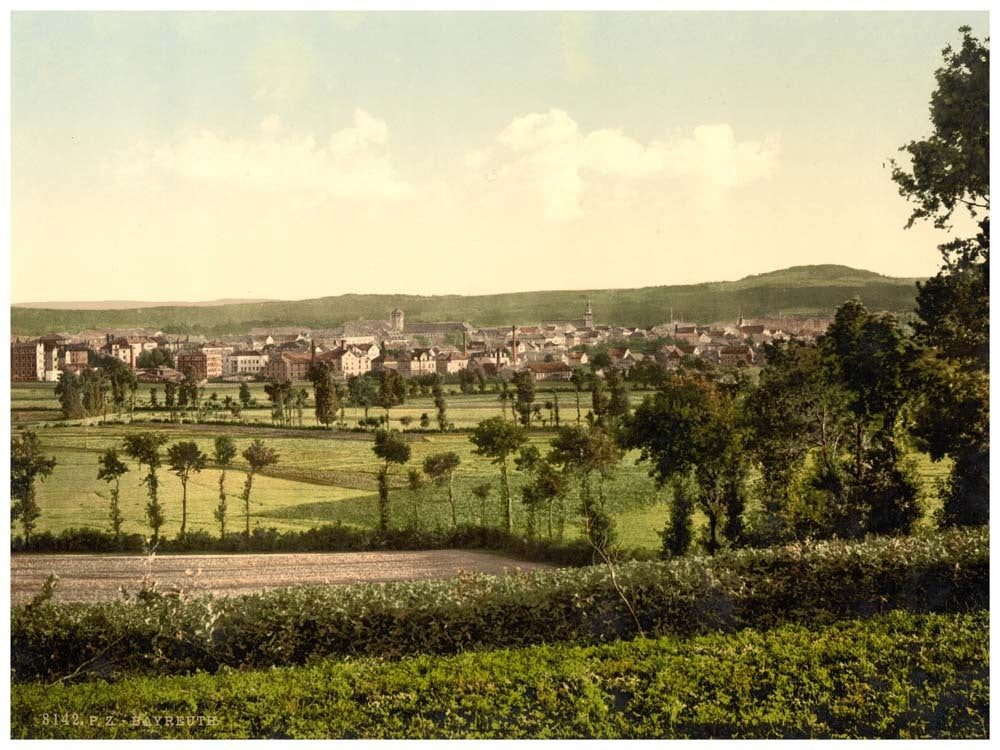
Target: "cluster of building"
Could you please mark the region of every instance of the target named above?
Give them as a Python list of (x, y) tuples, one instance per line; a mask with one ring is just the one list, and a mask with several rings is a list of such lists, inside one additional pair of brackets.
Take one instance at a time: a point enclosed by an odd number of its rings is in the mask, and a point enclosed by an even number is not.
[[(675, 322), (644, 328), (595, 324), (589, 300), (581, 319), (549, 321), (527, 326), (474, 327), (465, 322), (407, 323), (402, 310), (394, 309), (387, 320), (356, 320), (331, 329), (255, 328), (245, 335), (209, 339), (198, 336), (174, 336), (146, 329), (83, 331), (73, 335), (54, 334), (35, 339), (11, 338), (11, 380), (56, 382), (63, 371), (80, 372), (101, 356), (117, 358), (135, 370), (139, 382), (178, 382), (189, 376), (197, 381), (267, 378), (295, 381), (306, 381), (311, 365), (325, 362), (340, 379), (373, 371), (394, 370), (405, 377), (454, 374), (471, 367), (491, 376), (501, 372), (527, 370), (538, 380), (569, 380), (574, 369), (589, 365), (584, 349), (615, 343), (607, 352), (613, 366), (627, 371), (649, 357), (662, 368), (675, 368), (685, 356), (694, 356), (722, 366), (759, 364), (764, 343), (793, 337), (808, 340), (825, 331), (830, 319), (738, 321), (735, 325), (715, 324), (706, 326)], [(170, 353), (174, 367), (140, 367), (142, 354), (159, 349)]]

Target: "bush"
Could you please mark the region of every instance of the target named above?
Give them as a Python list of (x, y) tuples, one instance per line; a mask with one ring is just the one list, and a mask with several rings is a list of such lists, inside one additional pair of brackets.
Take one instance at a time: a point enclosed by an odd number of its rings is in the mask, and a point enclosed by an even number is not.
[[(227, 599), (144, 596), (132, 600), (97, 604), (47, 604), (12, 609), (11, 636), (12, 672), (16, 679), (52, 679), (71, 675), (116, 678), (128, 673), (172, 674), (229, 667), (254, 668), (296, 664), (331, 655), (396, 657), (419, 652), (442, 653), (563, 641), (596, 642), (632, 637), (637, 627), (603, 568), (597, 566), (499, 577), (475, 576), (449, 580), (289, 589)], [(620, 565), (617, 576), (648, 636), (772, 626), (793, 621), (824, 623), (846, 617), (867, 616), (895, 609), (923, 612), (963, 611), (988, 606), (988, 534), (978, 528), (916, 537), (727, 552), (711, 558), (689, 556), (665, 562), (636, 562)]]
[[(423, 655), (392, 662), (381, 660), (326, 661), (290, 669), (132, 680), (117, 684), (11, 686), (11, 731), (14, 738), (189, 738), (671, 738), (988, 737), (989, 710), (989, 625), (986, 611), (965, 615), (916, 615), (900, 613), (821, 626), (788, 625), (763, 633), (750, 629), (686, 639), (670, 637), (587, 647), (563, 644), (439, 657)], [(150, 716), (204, 716), (206, 721), (157, 726)], [(103, 718), (91, 725), (89, 715)]]

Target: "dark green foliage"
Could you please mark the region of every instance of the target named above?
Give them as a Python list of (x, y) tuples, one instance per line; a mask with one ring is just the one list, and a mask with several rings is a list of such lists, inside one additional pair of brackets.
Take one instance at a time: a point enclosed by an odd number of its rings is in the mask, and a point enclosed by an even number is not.
[(31, 534), (41, 513), (36, 499), (35, 482), (42, 481), (53, 472), (57, 460), (42, 455), (41, 448), (37, 435), (30, 429), (11, 435), (10, 472), (11, 514), (11, 522), (20, 521), (26, 540), (30, 540)]
[(423, 465), (423, 472), (437, 484), (441, 486), (446, 484), (448, 488), (448, 498), (451, 508), (453, 526), (457, 526), (457, 511), (453, 488), (454, 473), (461, 463), (460, 457), (456, 452), (449, 451), (426, 456)]
[(225, 484), (227, 469), (237, 454), (237, 450), (234, 440), (228, 435), (222, 435), (215, 438), (213, 460), (221, 469), (219, 480), (219, 503), (213, 514), (216, 519), (220, 524), (220, 538), (225, 540), (226, 532), (227, 498)]
[(266, 446), (261, 439), (254, 439), (251, 445), (241, 454), (247, 463), (247, 471), (242, 496), (244, 505), (245, 537), (250, 538), (250, 500), (254, 476), (263, 469), (278, 463), (279, 456), (275, 450)]
[(119, 504), (120, 490), (120, 477), (129, 471), (127, 465), (119, 459), (116, 448), (109, 448), (98, 457), (98, 469), (97, 478), (109, 483), (113, 482), (114, 486), (110, 490), (110, 509), (109, 518), (116, 541), (120, 536), (121, 527), (123, 520)]
[(137, 368), (149, 369), (160, 368), (166, 367), (171, 368), (175, 367), (174, 359), (172, 354), (168, 349), (157, 347), (157, 348), (140, 353), (136, 361)]
[(505, 527), (509, 534), (512, 530), (512, 501), (507, 472), (507, 458), (525, 444), (527, 437), (523, 429), (499, 416), (490, 418), (479, 423), (470, 437), (470, 441), (476, 446), (475, 454), (492, 458), (493, 463), (500, 467), (503, 492)]
[(410, 459), (411, 449), (409, 444), (402, 434), (395, 430), (383, 429), (376, 431), (373, 447), (373, 453), (384, 462), (377, 476), (378, 484), (378, 504), (379, 526), (380, 531), (385, 532), (389, 529), (390, 510), (388, 473), (391, 463), (404, 464)]
[(314, 389), (315, 413), (317, 421), (328, 428), (336, 419), (341, 406), (335, 380), (335, 371), (331, 364), (326, 362), (320, 362), (310, 366), (308, 374)]
[[(666, 637), (592, 646), (562, 644), (444, 656), (421, 655), (390, 662), (380, 660), (324, 661), (298, 668), (165, 678), (135, 678), (119, 684), (57, 685), (14, 684), (11, 695), (12, 737), (121, 738), (535, 738), (914, 738), (918, 737), (987, 738), (989, 720), (989, 623), (987, 611), (953, 615), (899, 613), (818, 626), (791, 624), (769, 631), (747, 630), (686, 638)], [(173, 726), (130, 726), (132, 716), (158, 716), (212, 716), (215, 723)], [(83, 719), (80, 726), (64, 726), (60, 717), (75, 715), (123, 719), (125, 726), (111, 728)]]
[(193, 441), (181, 441), (169, 447), (167, 451), (167, 461), (171, 472), (178, 476), (182, 484), (182, 511), (180, 531), (181, 539), (185, 535), (186, 527), (187, 503), (187, 485), (191, 474), (201, 472), (207, 463), (207, 458)]
[(535, 392), (533, 374), (528, 371), (515, 372), (513, 377), (514, 393), (514, 409), (518, 415), (521, 425), (526, 427), (531, 425), (532, 406), (535, 400)]
[[(603, 566), (561, 569), (525, 575), (281, 590), (229, 599), (158, 597), (89, 605), (49, 604), (33, 609), (13, 608), (11, 624), (12, 674), (16, 680), (57, 678), (80, 671), (80, 676), (116, 679), (128, 673), (172, 674), (229, 667), (260, 667), (297, 664), (331, 655), (393, 658), (416, 652), (441, 653), (561, 641), (598, 642), (633, 636), (637, 628)], [(665, 562), (626, 563), (617, 567), (617, 582), (627, 594), (647, 635), (661, 635), (771, 627), (788, 622), (828, 623), (838, 619), (902, 609), (917, 612), (965, 611), (988, 607), (988, 533), (979, 528), (918, 537), (873, 539), (862, 543), (829, 542), (759, 550), (726, 551), (713, 558), (688, 556)]]
[(147, 520), (153, 532), (153, 544), (159, 540), (159, 531), (165, 520), (162, 509), (158, 499), (158, 479), (157, 470), (161, 464), (160, 448), (168, 441), (168, 437), (162, 433), (148, 432), (140, 432), (125, 436), (123, 443), (124, 452), (141, 466), (147, 466), (147, 473), (143, 480), (146, 485), (149, 498), (146, 507)]
[(693, 540), (693, 514), (695, 503), (695, 493), (689, 478), (678, 475), (671, 480), (672, 493), (670, 503), (670, 512), (668, 522), (661, 535), (663, 541), (662, 558), (678, 557), (687, 553)]
[(73, 371), (63, 371), (55, 388), (55, 393), (58, 398), (63, 419), (68, 419), (72, 420), (84, 418), (87, 414), (83, 404), (82, 384), (79, 377)]

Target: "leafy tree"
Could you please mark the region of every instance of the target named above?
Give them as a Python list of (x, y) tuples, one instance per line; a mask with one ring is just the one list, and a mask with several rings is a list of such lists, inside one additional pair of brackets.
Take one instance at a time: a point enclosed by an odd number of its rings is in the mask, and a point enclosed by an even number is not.
[(376, 431), (373, 448), (374, 454), (384, 462), (378, 474), (378, 484), (379, 496), (378, 507), (380, 531), (384, 532), (388, 531), (390, 511), (389, 496), (389, 484), (388, 473), (390, 465), (394, 463), (402, 465), (409, 461), (411, 454), (411, 447), (402, 434), (394, 430), (383, 429)]
[(918, 367), (919, 379), (914, 435), (936, 460), (950, 455), (953, 469), (945, 484), (941, 522), (947, 525), (977, 525), (989, 521), (989, 464), (988, 429), (989, 395), (989, 50), (985, 43), (973, 37), (969, 27), (962, 27), (963, 43), (958, 51), (949, 46), (943, 50), (944, 64), (936, 71), (937, 87), (931, 96), (930, 111), (933, 130), (929, 137), (902, 146), (911, 159), (909, 171), (893, 162), (893, 177), (902, 196), (916, 204), (906, 227), (920, 220), (930, 220), (936, 228), (949, 229), (956, 208), (979, 224), (976, 236), (954, 238), (938, 246), (944, 262), (937, 276), (918, 286), (916, 339), (927, 350)]
[(290, 423), (291, 416), (288, 409), (290, 401), (292, 397), (292, 389), (291, 382), (287, 380), (281, 381), (272, 378), (267, 381), (264, 387), (265, 392), (272, 405), (272, 420), (278, 424), (283, 426)]
[(149, 498), (146, 507), (147, 520), (153, 532), (153, 546), (158, 542), (160, 530), (165, 520), (162, 507), (158, 499), (158, 479), (157, 470), (161, 464), (160, 448), (168, 441), (167, 436), (160, 433), (150, 432), (138, 432), (125, 436), (123, 443), (124, 453), (139, 463), (140, 469), (144, 464), (147, 468), (147, 473), (142, 481), (146, 485)]
[(225, 484), (227, 469), (237, 454), (235, 443), (229, 435), (222, 435), (215, 438), (213, 460), (221, 469), (219, 480), (219, 503), (214, 512), (214, 516), (220, 525), (220, 539), (225, 540), (227, 505), (227, 499)]
[(348, 397), (354, 407), (363, 407), (365, 420), (368, 418), (368, 411), (371, 406), (375, 404), (378, 396), (376, 384), (369, 373), (362, 376), (351, 376), (348, 380)]
[(183, 540), (186, 532), (187, 488), (188, 481), (192, 473), (199, 473), (206, 465), (207, 457), (193, 441), (181, 441), (169, 447), (167, 451), (167, 461), (171, 471), (177, 475), (182, 485), (182, 517), (179, 537)]
[(575, 368), (571, 373), (570, 380), (574, 387), (576, 399), (577, 423), (581, 422), (580, 394), (586, 384), (586, 375), (582, 368)]
[(713, 555), (722, 545), (718, 537), (719, 525), (725, 520), (731, 544), (742, 543), (741, 517), (743, 510), (746, 466), (744, 459), (744, 435), (738, 424), (738, 408), (735, 395), (722, 388), (701, 373), (680, 369), (654, 395), (648, 396), (627, 421), (620, 439), (624, 448), (640, 449), (640, 460), (652, 463), (651, 474), (660, 486), (678, 477), (686, 477), (693, 472), (698, 490), (698, 501), (709, 522), (707, 549)]
[(177, 384), (171, 381), (167, 381), (164, 386), (165, 390), (165, 405), (172, 415), (177, 405)]
[(606, 370), (605, 376), (608, 393), (608, 398), (606, 410), (606, 414), (612, 426), (616, 426), (623, 419), (627, 417), (630, 412), (629, 392), (627, 383), (621, 372), (616, 368), (611, 367)]
[(560, 412), (558, 394), (553, 388), (551, 391), (552, 396), (551, 407), (546, 402), (546, 408), (549, 408), (551, 413), (551, 418), (554, 425), (558, 428), (560, 425)]
[(693, 537), (693, 524), (692, 520), (695, 501), (695, 493), (690, 482), (690, 478), (680, 475), (675, 475), (671, 481), (672, 491), (668, 524), (660, 534), (663, 542), (662, 551), (662, 557), (666, 558), (684, 555), (689, 550)]
[(106, 421), (109, 395), (109, 386), (107, 378), (103, 370), (96, 368), (92, 368), (83, 371), (80, 376), (80, 386), (83, 409), (88, 416), (101, 415)]
[(576, 476), (580, 481), (581, 512), (584, 522), (584, 529), (588, 540), (603, 557), (611, 549), (614, 539), (614, 525), (604, 506), (603, 497), (594, 498), (591, 488), (591, 477), (596, 472), (605, 477), (621, 459), (621, 454), (614, 442), (605, 431), (598, 427), (586, 428), (575, 425), (561, 427), (551, 443), (552, 448), (547, 458), (550, 463), (563, 467), (564, 472)]
[(314, 390), (315, 412), (316, 418), (319, 423), (329, 428), (336, 419), (340, 404), (335, 379), (335, 370), (329, 362), (319, 362), (310, 366), (308, 374)]
[(610, 403), (610, 399), (605, 381), (595, 375), (591, 380), (592, 412), (595, 424), (604, 425)]
[(81, 380), (73, 371), (63, 371), (55, 387), (55, 393), (59, 400), (63, 419), (80, 419), (86, 416), (86, 411), (84, 407)]
[(253, 479), (256, 474), (268, 467), (278, 463), (279, 456), (273, 448), (267, 447), (261, 439), (255, 439), (241, 455), (247, 463), (247, 472), (242, 495), (244, 505), (245, 527), (245, 535), (248, 540), (250, 536), (250, 501)]
[(35, 488), (36, 479), (42, 481), (51, 474), (56, 464), (56, 459), (43, 456), (37, 435), (32, 430), (25, 430), (19, 434), (13, 435), (11, 441), (11, 453), (10, 476), (12, 501), (11, 521), (21, 521), (26, 546), (30, 541), (30, 536), (41, 513), (36, 499)]
[(555, 506), (558, 501), (560, 511), (557, 527), (557, 535), (561, 540), (565, 517), (562, 501), (566, 488), (566, 484), (564, 476), (551, 461), (541, 457), (539, 450), (535, 445), (529, 444), (522, 446), (514, 463), (518, 470), (527, 473), (532, 480), (522, 488), (522, 500), (528, 510), (528, 538), (534, 538), (536, 530), (536, 516), (541, 511), (546, 511), (548, 539), (552, 539), (554, 535), (553, 523)]
[(101, 357), (98, 362), (98, 366), (110, 387), (111, 401), (120, 415), (133, 397), (137, 386), (136, 377), (129, 365), (114, 357)]
[(419, 419), (419, 424), (421, 429), (428, 429), (430, 425), (430, 419), (427, 413), (422, 413)]
[(248, 385), (245, 381), (240, 383), (238, 398), (240, 403), (244, 409), (248, 409), (251, 406), (252, 396)]
[(378, 373), (378, 388), (375, 403), (386, 411), (386, 420), (388, 420), (390, 409), (405, 402), (406, 384), (403, 378), (395, 370), (383, 370)]
[(159, 407), (158, 396), (158, 389), (154, 387), (150, 389), (150, 406), (155, 409)]
[(117, 449), (109, 448), (98, 457), (98, 468), (97, 479), (110, 483), (114, 483), (110, 490), (110, 512), (109, 517), (116, 542), (119, 538), (123, 519), (120, 507), (120, 477), (129, 471), (126, 464), (119, 458)]
[(451, 509), (453, 527), (457, 526), (457, 510), (453, 488), (453, 482), (454, 474), (461, 462), (458, 454), (451, 451), (428, 455), (423, 462), (423, 470), (426, 475), (439, 486), (448, 485), (448, 499)]
[(486, 482), (482, 482), (475, 485), (471, 488), (471, 493), (480, 501), (480, 522), (483, 527), (487, 526), (486, 511), (488, 498), (492, 490), (492, 485)]
[(971, 27), (960, 27), (963, 38), (961, 49), (956, 51), (949, 45), (943, 51), (944, 65), (936, 71), (937, 89), (932, 93), (930, 107), (933, 132), (928, 138), (907, 143), (899, 150), (908, 153), (911, 162), (909, 171), (892, 160), (892, 179), (897, 183), (901, 195), (917, 204), (909, 218), (908, 227), (921, 219), (931, 219), (937, 228), (948, 228), (954, 210), (961, 205), (974, 217), (989, 210), (989, 49), (971, 34)]
[(520, 422), (525, 427), (530, 426), (532, 409), (535, 399), (534, 379), (530, 371), (521, 371), (515, 373), (513, 377), (513, 384), (515, 389), (514, 408), (519, 416)]
[(153, 369), (167, 367), (171, 368), (175, 367), (174, 359), (170, 351), (162, 348), (157, 348), (152, 350), (141, 352), (136, 361), (136, 367), (143, 369)]
[(444, 396), (442, 385), (439, 377), (436, 377), (432, 386), (432, 393), (437, 413), (437, 419), (439, 430), (443, 433), (447, 428), (447, 405)]
[(479, 422), (469, 439), (476, 447), (475, 454), (492, 458), (492, 462), (500, 467), (504, 506), (505, 529), (512, 533), (512, 503), (507, 468), (507, 458), (518, 450), (527, 440), (523, 429), (499, 416)]

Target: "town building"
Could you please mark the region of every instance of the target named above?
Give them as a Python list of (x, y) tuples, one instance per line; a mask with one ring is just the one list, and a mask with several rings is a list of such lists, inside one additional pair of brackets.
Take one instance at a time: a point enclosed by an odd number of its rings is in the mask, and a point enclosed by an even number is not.
[(43, 381), (45, 374), (45, 351), (44, 344), (39, 340), (23, 342), (15, 342), (11, 344), (11, 380), (15, 382), (34, 382)]

